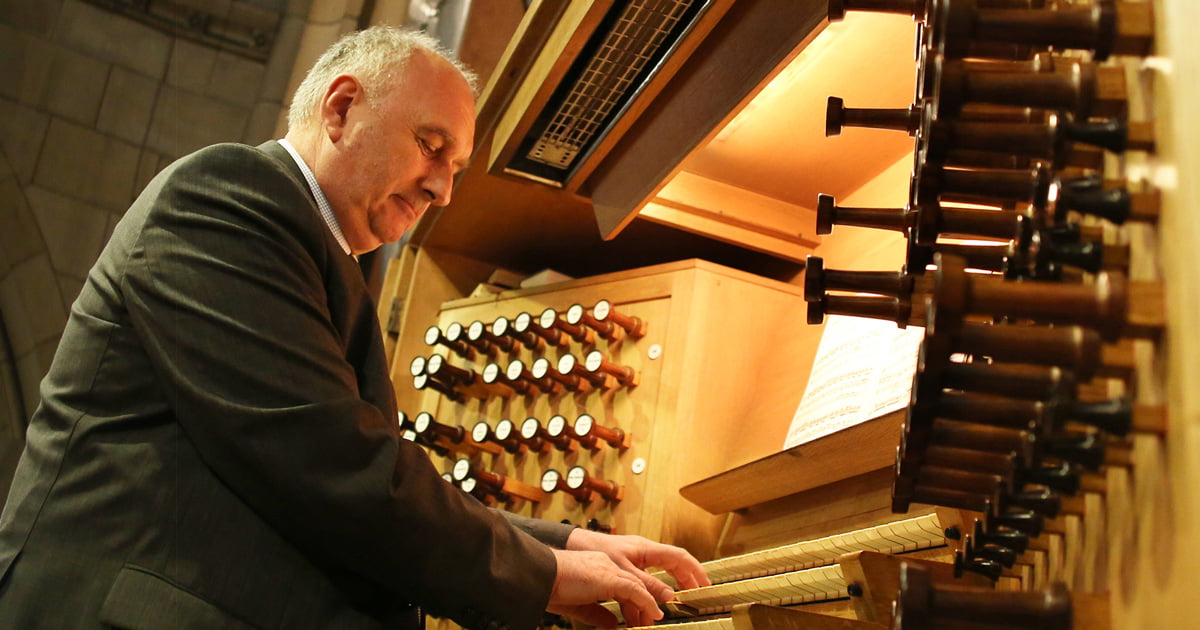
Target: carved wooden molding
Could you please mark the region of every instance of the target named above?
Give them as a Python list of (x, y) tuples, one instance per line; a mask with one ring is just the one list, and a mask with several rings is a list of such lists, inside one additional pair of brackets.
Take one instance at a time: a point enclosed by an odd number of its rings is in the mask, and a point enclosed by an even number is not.
[(186, 38), (257, 61), (265, 62), (270, 54), (278, 31), (281, 15), (238, 2), (226, 15), (218, 15), (208, 9), (197, 6), (203, 3), (185, 0), (83, 0), (88, 3), (117, 13), (171, 34)]

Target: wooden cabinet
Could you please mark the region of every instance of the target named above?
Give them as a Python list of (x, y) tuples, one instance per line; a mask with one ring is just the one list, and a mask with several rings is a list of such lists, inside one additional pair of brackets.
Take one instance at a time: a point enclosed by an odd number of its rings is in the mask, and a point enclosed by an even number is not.
[[(625, 451), (607, 447), (515, 455), (497, 449), (445, 444), (452, 452), (440, 462), (447, 472), (458, 456), (473, 456), (488, 470), (537, 486), (544, 471), (581, 465), (598, 478), (615, 481), (625, 489), (619, 504), (599, 499), (585, 505), (559, 491), (540, 502), (521, 501), (508, 506), (519, 513), (555, 520), (566, 519), (582, 524), (592, 517), (617, 529), (683, 545), (703, 556), (712, 557), (724, 517), (707, 513), (679, 495), (679, 487), (777, 451), (801, 394), (816, 341), (802, 317), (803, 296), (798, 287), (698, 260), (689, 260), (482, 297), (445, 301), (435, 316), (413, 325), (422, 330), (431, 325), (487, 323), (524, 312), (536, 316), (549, 307), (562, 313), (577, 302), (590, 309), (599, 299), (609, 300), (616, 310), (647, 322), (647, 333), (641, 338), (626, 337), (612, 344), (599, 338), (593, 346), (578, 344), (536, 352), (521, 348), (491, 359), (481, 355), (470, 361), (444, 349), (411, 342), (400, 346), (392, 361), (400, 409), (412, 416), (423, 410), (433, 413), (438, 422), (470, 429), (480, 420), (494, 425), (505, 417), (519, 424), (530, 416), (543, 422), (560, 413), (573, 425), (580, 414), (589, 413), (598, 424), (630, 433), (632, 445)], [(639, 373), (638, 384), (582, 393), (536, 394), (451, 401), (437, 392), (413, 390), (407, 368), (414, 357), (437, 353), (446, 355), (452, 364), (480, 372), (490, 359), (505, 366), (515, 358), (529, 365), (540, 356), (556, 363), (565, 353), (581, 358), (592, 349)]]

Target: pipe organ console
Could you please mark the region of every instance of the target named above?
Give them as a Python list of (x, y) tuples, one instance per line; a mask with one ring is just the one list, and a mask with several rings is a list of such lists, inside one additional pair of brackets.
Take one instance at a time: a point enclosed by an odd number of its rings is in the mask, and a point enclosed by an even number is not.
[[(910, 186), (888, 207), (849, 207), (824, 194), (815, 203), (816, 234), (831, 235), (844, 225), (903, 235), (907, 250), (896, 271), (828, 269), (820, 256), (809, 256), (801, 287), (695, 260), (444, 302), (426, 331), (421, 353), (394, 356), (393, 378), (403, 411), (397, 422), (407, 437), (427, 447), (448, 481), (492, 506), (605, 531), (636, 533), (687, 547), (703, 561), (713, 586), (678, 591), (665, 622), (685, 630), (817, 628), (1083, 629), (1121, 627), (1115, 592), (1132, 568), (1128, 544), (1138, 533), (1136, 506), (1146, 505), (1146, 453), (1162, 453), (1170, 413), (1162, 395), (1162, 345), (1171, 333), (1154, 238), (1164, 214), (1163, 194), (1134, 165), (1153, 159), (1161, 141), (1139, 69), (1155, 47), (1155, 2), (1126, 0), (827, 0), (831, 22), (857, 10), (908, 15), (918, 24), (914, 99), (891, 108), (850, 108), (837, 96), (827, 97), (825, 134), (833, 137), (854, 126), (913, 138)], [(862, 468), (760, 503), (737, 503), (736, 513), (683, 499), (680, 487), (745, 467), (782, 436), (756, 432), (757, 417), (790, 415), (801, 395), (815, 344), (803, 330), (831, 315), (880, 319), (924, 330), (907, 408), (868, 440), (887, 445), (883, 466)], [(830, 459), (856, 459), (853, 443)]]

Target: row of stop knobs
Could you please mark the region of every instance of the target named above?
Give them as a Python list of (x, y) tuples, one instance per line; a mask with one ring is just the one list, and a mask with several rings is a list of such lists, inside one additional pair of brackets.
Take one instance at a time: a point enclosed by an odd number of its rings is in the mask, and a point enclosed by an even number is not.
[(413, 440), (428, 446), (445, 448), (443, 444), (454, 445), (469, 441), (478, 445), (492, 443), (509, 453), (519, 455), (529, 452), (544, 454), (556, 449), (565, 452), (575, 452), (579, 446), (595, 452), (606, 446), (623, 451), (630, 446), (630, 435), (620, 428), (601, 426), (590, 414), (584, 413), (578, 416), (573, 426), (569, 426), (565, 416), (556, 413), (544, 424), (535, 417), (527, 417), (518, 428), (510, 418), (501, 419), (493, 429), (486, 421), (478, 421), (468, 433), (465, 427), (438, 423), (430, 412), (421, 412), (410, 421), (405, 413), (399, 411), (399, 422), (402, 432), (410, 432)]
[(419, 390), (432, 389), (457, 402), (469, 398), (487, 399), (494, 397), (508, 398), (517, 395), (558, 395), (565, 392), (586, 393), (596, 390), (608, 390), (620, 387), (635, 388), (640, 382), (640, 374), (635, 368), (617, 363), (600, 350), (592, 350), (581, 359), (572, 354), (562, 355), (556, 363), (544, 356), (527, 363), (520, 359), (513, 359), (503, 369), (499, 363), (489, 362), (479, 373), (469, 367), (453, 366), (443, 355), (418, 356), (409, 364), (414, 388)]
[(549, 346), (565, 349), (569, 347), (572, 341), (588, 346), (595, 346), (598, 337), (614, 343), (626, 337), (639, 338), (645, 335), (648, 325), (643, 319), (617, 312), (608, 300), (601, 299), (589, 310), (579, 303), (573, 304), (562, 316), (555, 308), (547, 308), (537, 317), (525, 311), (513, 318), (499, 317), (490, 324), (477, 320), (466, 326), (457, 322), (450, 323), (443, 332), (436, 324), (426, 330), (424, 341), (429, 346), (443, 345), (467, 360), (474, 360), (479, 352), (495, 359), (500, 352), (511, 353), (519, 351), (519, 346), (539, 354)]
[(457, 459), (450, 472), (442, 475), (449, 482), (458, 485), (462, 490), (471, 494), (510, 503), (517, 498), (537, 503), (550, 493), (562, 492), (571, 496), (580, 503), (591, 503), (598, 497), (612, 503), (622, 501), (624, 494), (624, 487), (613, 481), (591, 476), (583, 465), (573, 466), (564, 474), (555, 469), (545, 469), (540, 482), (540, 490), (501, 474), (481, 469), (475, 461), (467, 458)]

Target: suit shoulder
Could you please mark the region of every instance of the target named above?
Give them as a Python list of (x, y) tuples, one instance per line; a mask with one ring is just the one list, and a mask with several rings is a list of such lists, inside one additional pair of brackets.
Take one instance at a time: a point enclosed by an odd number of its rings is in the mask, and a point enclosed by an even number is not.
[(209, 172), (225, 176), (236, 175), (259, 178), (273, 174), (300, 184), (291, 175), (285, 165), (259, 148), (235, 143), (222, 143), (205, 147), (179, 159), (166, 169), (183, 175), (192, 176)]
[(269, 231), (268, 225), (274, 225), (303, 238), (308, 248), (320, 249), (323, 223), (306, 184), (294, 174), (287, 164), (276, 157), (259, 148), (239, 144), (227, 143), (209, 146), (177, 160), (155, 178), (143, 193), (139, 201), (156, 221), (186, 220), (190, 217), (206, 216), (228, 222), (258, 226)]

